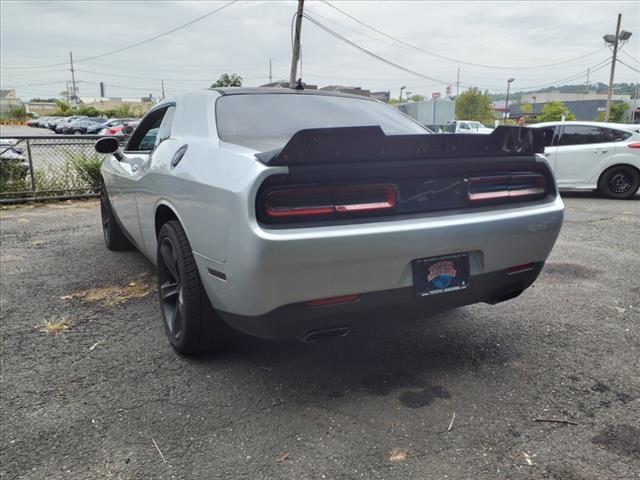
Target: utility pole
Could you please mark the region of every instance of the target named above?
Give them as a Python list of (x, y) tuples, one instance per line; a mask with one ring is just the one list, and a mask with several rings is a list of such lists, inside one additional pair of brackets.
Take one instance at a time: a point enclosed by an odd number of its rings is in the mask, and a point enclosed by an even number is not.
[(605, 116), (605, 122), (609, 121), (611, 106), (612, 94), (614, 79), (616, 60), (619, 42), (620, 33), (621, 19), (622, 15), (618, 14), (616, 30), (615, 37), (613, 44), (613, 50), (609, 84)]
[(70, 67), (72, 78), (72, 102), (71, 102), (74, 106), (77, 105), (76, 86), (73, 62), (72, 52), (70, 52)]
[(66, 81), (66, 98), (67, 102), (70, 102), (70, 94), (69, 85), (69, 81)]
[(272, 61), (270, 57), (269, 62), (269, 83), (272, 83)]
[(296, 17), (295, 32), (293, 43), (293, 47), (291, 67), (290, 74), (289, 87), (292, 88), (294, 87), (296, 81), (297, 71), (297, 66), (300, 56), (300, 44), (301, 26), (303, 14), (304, 0), (298, 0), (298, 5)]
[(402, 86), (401, 88), (400, 86), (400, 93), (399, 100), (402, 101), (403, 90), (407, 87), (406, 86)]
[(163, 99), (165, 98), (164, 81), (165, 80), (161, 80), (161, 84), (162, 98)]
[(590, 72), (590, 68), (587, 69), (586, 85), (586, 89), (585, 94), (588, 95), (589, 91), (590, 81), (589, 83)]
[(456, 98), (459, 94), (460, 84), (460, 67), (458, 67), (457, 72), (456, 92)]

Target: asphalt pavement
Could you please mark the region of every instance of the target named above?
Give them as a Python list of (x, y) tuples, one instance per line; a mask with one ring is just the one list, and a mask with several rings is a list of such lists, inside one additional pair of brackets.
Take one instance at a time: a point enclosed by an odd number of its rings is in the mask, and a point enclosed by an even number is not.
[(97, 201), (16, 207), (0, 211), (0, 477), (10, 479), (232, 479), (554, 479), (563, 480), (640, 479), (640, 197), (627, 201), (607, 200), (591, 194), (566, 195), (567, 213), (561, 236), (538, 281), (519, 298), (494, 306), (476, 305), (407, 323), (390, 316), (386, 325), (367, 332), (311, 344), (271, 342), (241, 336), (227, 353), (187, 359), (176, 355), (164, 337), (151, 265), (137, 252), (115, 253), (104, 248)]

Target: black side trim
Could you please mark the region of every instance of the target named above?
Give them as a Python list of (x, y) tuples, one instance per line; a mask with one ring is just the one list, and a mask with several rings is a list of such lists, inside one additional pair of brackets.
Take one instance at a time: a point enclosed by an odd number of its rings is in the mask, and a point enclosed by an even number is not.
[(213, 276), (215, 277), (226, 281), (227, 277), (225, 273), (221, 272), (220, 272), (209, 267), (208, 269), (208, 273)]

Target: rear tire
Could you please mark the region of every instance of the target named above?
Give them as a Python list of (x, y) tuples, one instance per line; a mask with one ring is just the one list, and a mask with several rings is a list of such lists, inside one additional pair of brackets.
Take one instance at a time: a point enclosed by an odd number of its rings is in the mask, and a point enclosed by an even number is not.
[(117, 222), (109, 201), (108, 194), (102, 179), (100, 185), (100, 196), (101, 218), (105, 243), (106, 247), (110, 250), (115, 251), (123, 251), (130, 250), (134, 247), (127, 238)]
[(606, 170), (601, 176), (598, 183), (598, 190), (604, 195), (610, 198), (619, 199), (625, 199), (632, 198), (636, 193), (640, 187), (640, 173), (632, 167), (627, 165), (617, 165)]
[(163, 321), (167, 338), (175, 350), (181, 354), (193, 354), (219, 350), (228, 345), (232, 331), (217, 314), (212, 307), (202, 284), (188, 239), (179, 221), (171, 219), (161, 227), (158, 237), (157, 261), (158, 269), (158, 287)]

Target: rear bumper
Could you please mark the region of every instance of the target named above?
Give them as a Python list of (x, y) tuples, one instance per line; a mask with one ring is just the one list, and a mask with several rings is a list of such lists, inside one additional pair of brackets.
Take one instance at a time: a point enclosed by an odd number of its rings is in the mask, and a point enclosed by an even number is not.
[(311, 340), (321, 335), (345, 334), (352, 330), (375, 328), (375, 323), (381, 321), (388, 325), (400, 324), (404, 321), (417, 318), (448, 309), (480, 302), (496, 303), (516, 297), (532, 284), (540, 273), (544, 263), (539, 261), (530, 271), (513, 274), (502, 271), (483, 274), (472, 277), (468, 288), (461, 291), (446, 293), (428, 297), (416, 297), (413, 287), (409, 287), (363, 294), (357, 301), (341, 305), (314, 307), (305, 302), (287, 305), (260, 316), (244, 316), (223, 312), (219, 312), (223, 319), (235, 329), (254, 336), (270, 339), (293, 340)]
[(263, 229), (255, 220), (238, 218), (229, 225), (227, 261), (220, 262), (194, 252), (200, 275), (210, 300), (216, 310), (245, 317), (262, 317), (284, 306), (312, 300), (348, 295), (401, 290), (411, 291), (413, 284), (412, 261), (416, 259), (469, 251), (471, 282), (483, 275), (503, 271), (512, 266), (535, 262), (542, 263), (546, 260), (556, 240), (562, 224), (564, 207), (559, 196), (551, 202), (498, 210), (451, 213), (371, 223), (343, 225), (315, 228), (271, 230)]

